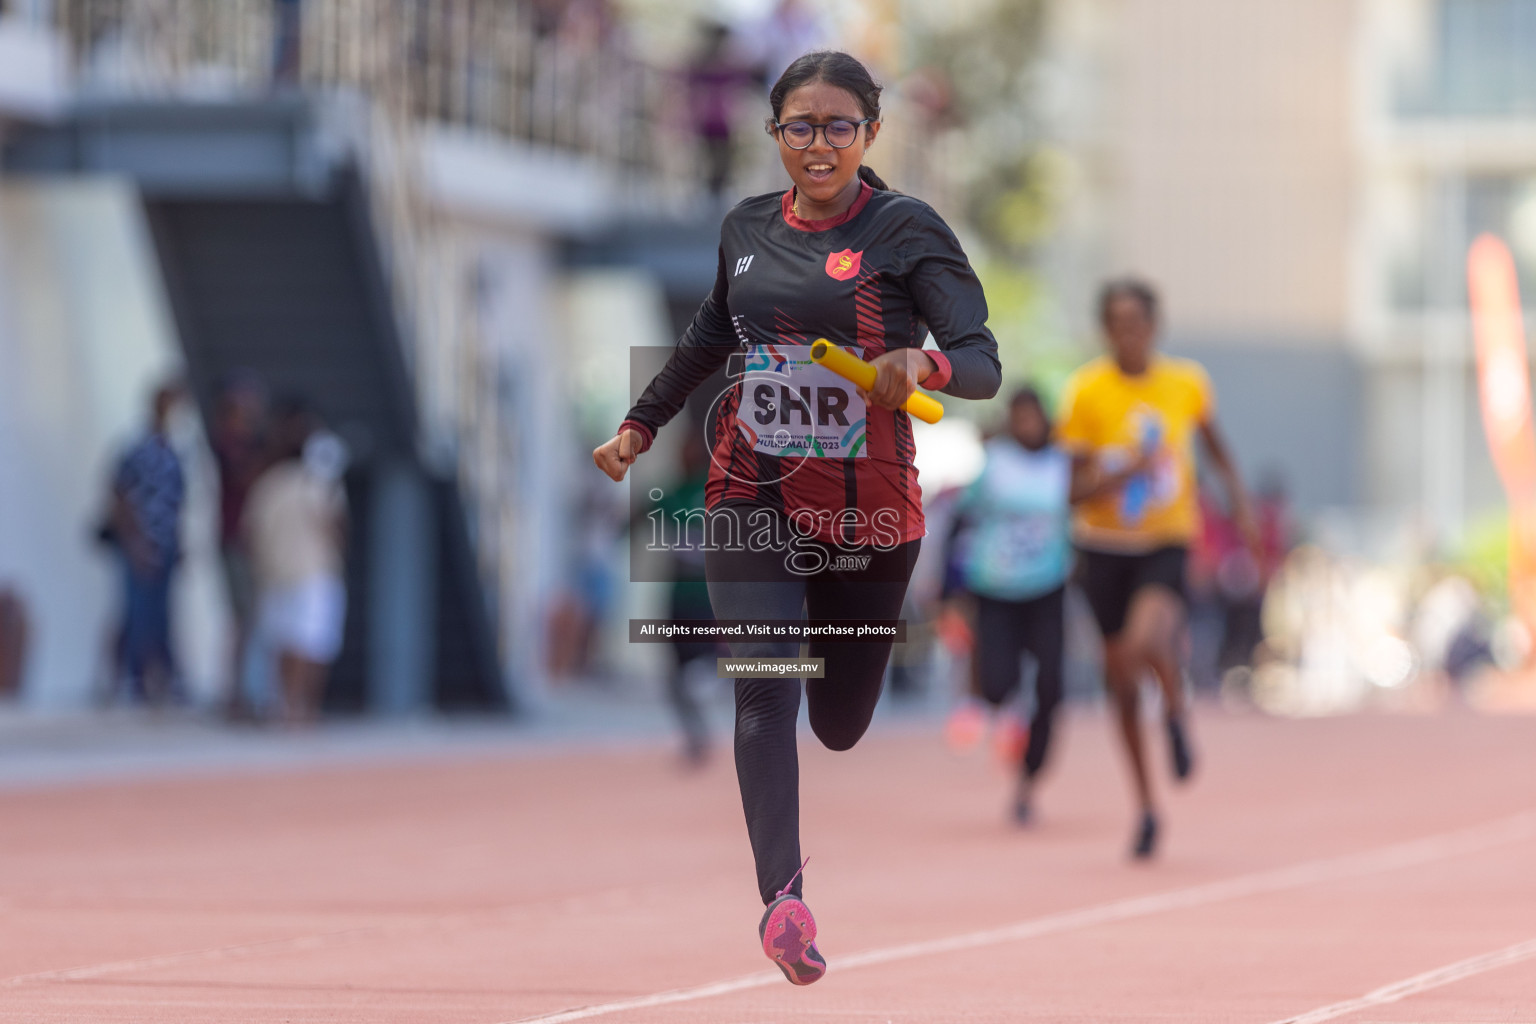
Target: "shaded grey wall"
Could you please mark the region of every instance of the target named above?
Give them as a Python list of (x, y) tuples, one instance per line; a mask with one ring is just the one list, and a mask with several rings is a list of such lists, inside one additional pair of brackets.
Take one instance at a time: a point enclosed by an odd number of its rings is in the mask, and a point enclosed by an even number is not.
[(1354, 356), (1343, 348), (1257, 342), (1241, 344), (1170, 338), (1168, 352), (1198, 360), (1207, 368), (1217, 391), (1218, 418), (1250, 487), (1265, 473), (1277, 472), (1286, 484), (1294, 510), (1304, 516), (1324, 508), (1356, 505), (1368, 499), (1362, 471), (1366, 434), (1365, 374)]
[[(1363, 477), (1365, 502), (1375, 508), (1417, 512), (1426, 499), (1425, 433), (1425, 397), (1421, 363), (1403, 363), (1373, 367), (1367, 382), (1364, 402), (1367, 413), (1367, 449), (1371, 454)], [(1504, 493), (1490, 454), (1482, 422), (1475, 374), (1470, 362), (1460, 374), (1460, 436), (1452, 441), (1454, 450), (1461, 452), (1461, 460), (1448, 479), (1459, 481), (1460, 499), (1449, 506), (1459, 510), (1463, 525), (1471, 525), (1505, 507)]]
[[(106, 480), (122, 448), (143, 433), (150, 393), (166, 376), (180, 371), (181, 358), (174, 324), (166, 306), (138, 196), (130, 185), (115, 179), (90, 178), (61, 182), (21, 182), (0, 178), (0, 585), (15, 587), (28, 607), (34, 634), (23, 694), (29, 708), (60, 710), (86, 705), (102, 672), (107, 628), (117, 617), (120, 585), (114, 561), (91, 539), (105, 504)], [(175, 583), (173, 632), (186, 682), (197, 699), (212, 697), (223, 679), (225, 624), (224, 588), (216, 560), (217, 481), (194, 423), (191, 432), (174, 438), (189, 477), (182, 538), (186, 554)]]

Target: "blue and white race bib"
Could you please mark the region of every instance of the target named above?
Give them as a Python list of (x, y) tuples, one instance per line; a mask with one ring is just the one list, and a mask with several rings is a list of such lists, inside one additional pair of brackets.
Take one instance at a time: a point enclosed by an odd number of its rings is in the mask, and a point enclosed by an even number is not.
[(753, 346), (747, 358), (742, 383), (742, 401), (737, 413), (737, 424), (757, 452), (777, 457), (866, 458), (866, 408), (854, 384), (813, 361), (808, 346), (768, 344)]

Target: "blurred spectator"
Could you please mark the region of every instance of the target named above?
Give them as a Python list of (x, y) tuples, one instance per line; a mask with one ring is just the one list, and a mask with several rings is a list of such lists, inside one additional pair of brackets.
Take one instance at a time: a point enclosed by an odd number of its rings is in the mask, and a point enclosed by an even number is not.
[(1410, 628), (1410, 636), (1423, 669), (1431, 673), (1439, 673), (1447, 683), (1460, 690), (1481, 669), (1493, 664), (1491, 639), (1492, 629), (1481, 594), (1465, 576), (1451, 572), (1436, 580), (1425, 592), (1415, 607)]
[(549, 38), (559, 31), (564, 21), (569, 0), (532, 0), (529, 10), (531, 14), (534, 31), (541, 40)]
[(732, 178), (733, 156), (733, 130), (740, 91), (754, 78), (747, 66), (735, 53), (729, 27), (717, 22), (707, 21), (701, 24), (701, 46), (688, 71), (687, 81), (690, 115), (702, 151), (706, 183), (712, 197), (719, 198)]
[(961, 113), (956, 103), (955, 91), (949, 76), (941, 67), (930, 65), (914, 69), (902, 80), (902, 93), (919, 114), (924, 124), (935, 130), (952, 127), (961, 121)]
[(12, 590), (0, 588), (0, 699), (12, 697), (18, 694), (22, 688), (30, 629), (25, 605), (19, 596)]
[(299, 82), (302, 65), (302, 9), (301, 0), (273, 0), (272, 6), (273, 26), (273, 57), (272, 78), (274, 85), (285, 86), (294, 85)]
[(619, 25), (609, 0), (564, 0), (560, 5), (558, 30), (562, 39), (579, 52), (588, 53), (596, 52), (613, 34)]
[(220, 551), (234, 625), (230, 679), (228, 686), (228, 711), (232, 717), (243, 717), (247, 710), (243, 694), (242, 670), (256, 612), (256, 591), (249, 551), (239, 525), (252, 487), (267, 465), (269, 456), (266, 432), (266, 396), (258, 379), (249, 375), (237, 375), (227, 382), (218, 397), (210, 441), (220, 477)]
[(1220, 684), (1220, 671), (1218, 667), (1225, 629), (1225, 606), (1217, 587), (1217, 569), (1234, 544), (1240, 544), (1240, 539), (1216, 497), (1202, 484), (1198, 497), (1200, 512), (1200, 527), (1191, 545), (1186, 580), (1190, 603), (1188, 628), (1190, 652), (1189, 671), (1196, 690), (1215, 690)]
[[(672, 580), (669, 597), (669, 619), (712, 622), (714, 618), (705, 575), (705, 547), (706, 543), (705, 490), (711, 461), (702, 426), (697, 424), (684, 433), (680, 454), (681, 477), (664, 491), (658, 508), (664, 518), (660, 528), (671, 557)], [(668, 681), (670, 700), (684, 736), (684, 758), (691, 764), (703, 763), (708, 753), (708, 730), (695, 688), (702, 679), (715, 680), (715, 658), (726, 653), (715, 641), (698, 642), (679, 638), (672, 642), (674, 665)]]
[[(894, 697), (914, 697), (926, 691), (937, 668), (952, 669), (955, 662), (969, 659), (969, 646), (962, 651), (944, 650), (951, 657), (942, 660), (937, 645), (942, 639), (937, 627), (948, 607), (946, 596), (951, 590), (952, 576), (957, 570), (952, 561), (953, 544), (930, 544), (918, 554), (899, 616), (906, 621), (906, 641), (893, 646), (889, 670), (890, 689)], [(956, 528), (960, 503), (965, 488), (950, 486), (933, 493), (925, 492), (923, 496), (924, 515), (929, 537), (949, 536)]]
[(261, 650), (275, 656), (282, 689), (283, 718), (291, 724), (311, 723), (318, 717), (325, 675), (341, 650), (346, 607), (344, 572), (346, 505), (341, 480), (348, 459), (341, 440), (321, 428), (319, 420), (303, 403), (289, 402), (273, 417), (277, 461), (258, 478), (251, 490), (242, 523), (258, 588), (256, 640)]
[(1289, 519), (1283, 482), (1272, 473), (1261, 480), (1254, 502), (1257, 538), (1250, 546), (1217, 500), (1203, 490), (1200, 494), (1202, 528), (1193, 549), (1188, 577), (1194, 605), (1191, 612), (1191, 638), (1195, 651), (1190, 663), (1197, 685), (1214, 685), (1236, 669), (1253, 668), (1256, 652), (1263, 639), (1263, 605), (1269, 586), (1290, 551)]
[[(954, 544), (930, 544), (918, 553), (899, 617), (906, 622), (906, 641), (893, 646), (889, 667), (889, 691), (894, 698), (917, 698), (926, 692), (934, 678), (946, 684), (957, 669), (967, 668), (971, 652), (970, 642), (956, 643), (957, 629), (968, 634), (969, 626), (946, 598), (958, 578)], [(924, 515), (930, 537), (949, 537), (956, 529), (958, 510), (964, 487), (951, 486), (931, 495), (924, 493)]]
[(1265, 594), (1289, 551), (1289, 517), (1284, 483), (1278, 476), (1270, 474), (1262, 478), (1256, 491), (1254, 511), (1258, 532), (1257, 543), (1251, 546), (1245, 543), (1235, 525), (1223, 518), (1230, 537), (1222, 547), (1215, 573), (1215, 583), (1224, 611), (1223, 635), (1218, 658), (1218, 670), (1223, 674), (1235, 668), (1251, 667), (1256, 649), (1263, 638), (1262, 611)]
[(601, 627), (619, 599), (619, 581), (615, 570), (616, 547), (629, 523), (621, 508), (614, 504), (614, 492), (588, 480), (573, 512), (573, 568), (565, 575), (574, 585), (554, 598), (548, 620), (547, 666), (552, 679), (570, 679), (586, 675), (594, 663)]
[(933, 607), (920, 602), (909, 590), (903, 599), (899, 616), (906, 624), (905, 641), (894, 645), (888, 664), (888, 691), (893, 698), (902, 699), (916, 698), (926, 692), (931, 676), (934, 657)]
[(1250, 677), (1253, 702), (1268, 711), (1285, 714), (1334, 714), (1351, 711), (1378, 697), (1392, 699), (1413, 681), (1416, 666), (1413, 647), (1404, 639), (1409, 621), (1411, 571), (1401, 564), (1374, 563), (1307, 544), (1292, 550), (1271, 582), (1264, 609), (1264, 655)]
[(169, 440), (170, 419), (183, 394), (179, 382), (158, 387), (153, 397), (149, 430), (143, 438), (128, 449), (116, 466), (112, 481), (108, 533), (122, 564), (124, 584), (124, 613), (118, 641), (118, 668), (126, 675), (131, 699), (157, 702), (183, 696), (170, 637), (170, 589), (174, 570), (180, 556), (180, 519), (186, 491), (182, 465)]
[(780, 0), (764, 20), (754, 28), (751, 36), (755, 44), (755, 56), (763, 82), (774, 82), (792, 62), (804, 54), (827, 44), (827, 35), (812, 9), (797, 0)]

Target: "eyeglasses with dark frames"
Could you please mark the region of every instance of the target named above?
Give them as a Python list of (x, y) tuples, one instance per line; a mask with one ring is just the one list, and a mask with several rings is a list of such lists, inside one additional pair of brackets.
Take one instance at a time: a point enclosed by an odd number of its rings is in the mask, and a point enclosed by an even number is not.
[(874, 121), (874, 118), (865, 118), (855, 122), (839, 119), (822, 124), (816, 124), (804, 121), (772, 122), (773, 127), (785, 144), (796, 150), (803, 150), (813, 144), (816, 132), (819, 128), (828, 145), (839, 150), (851, 146), (857, 137), (859, 128)]

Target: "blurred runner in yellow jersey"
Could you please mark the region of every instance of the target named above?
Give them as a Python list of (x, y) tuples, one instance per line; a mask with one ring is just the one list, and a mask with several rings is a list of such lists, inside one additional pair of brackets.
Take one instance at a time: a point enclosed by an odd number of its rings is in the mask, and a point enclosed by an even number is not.
[(1126, 375), (1110, 356), (1102, 356), (1080, 368), (1070, 381), (1063, 406), (1069, 416), (1059, 427), (1059, 442), (1076, 452), (1091, 452), (1100, 471), (1115, 472), (1130, 466), (1145, 455), (1151, 464), (1117, 493), (1103, 493), (1078, 505), (1074, 520), (1074, 539), (1080, 548), (1140, 555), (1166, 546), (1187, 546), (1195, 537), (1199, 524), (1194, 440), (1198, 430), (1212, 418), (1215, 398), (1207, 373), (1194, 361), (1157, 356), (1141, 375)]
[(1184, 712), (1183, 644), (1188, 605), (1184, 579), (1188, 548), (1199, 527), (1195, 441), (1198, 435), (1229, 497), (1233, 521), (1251, 544), (1257, 538), (1248, 498), (1216, 423), (1214, 392), (1204, 369), (1192, 361), (1166, 357), (1155, 353), (1159, 298), (1150, 285), (1131, 279), (1108, 282), (1101, 291), (1099, 313), (1110, 352), (1078, 369), (1067, 384), (1056, 438), (1099, 482), (1076, 508), (1072, 536), (1078, 552), (1077, 577), (1105, 639), (1105, 681), (1115, 700), (1141, 806), (1141, 818), (1133, 845), (1134, 855), (1148, 858), (1155, 850), (1158, 825), (1147, 772), (1139, 719), (1139, 685), (1149, 671), (1157, 678), (1165, 699), (1167, 729), (1175, 776), (1184, 781), (1194, 769)]

